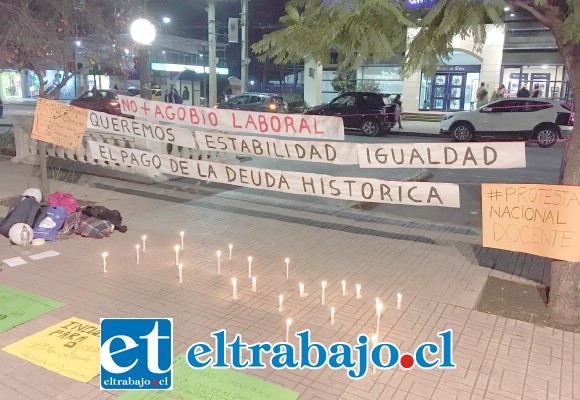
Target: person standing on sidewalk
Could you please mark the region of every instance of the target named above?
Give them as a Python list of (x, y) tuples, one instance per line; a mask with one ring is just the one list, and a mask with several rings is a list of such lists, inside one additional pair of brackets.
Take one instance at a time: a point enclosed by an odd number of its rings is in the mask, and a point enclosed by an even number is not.
[(401, 95), (397, 94), (392, 103), (396, 105), (395, 114), (395, 119), (399, 126), (399, 129), (403, 129), (401, 122), (402, 118), (402, 111), (403, 113), (402, 106)]

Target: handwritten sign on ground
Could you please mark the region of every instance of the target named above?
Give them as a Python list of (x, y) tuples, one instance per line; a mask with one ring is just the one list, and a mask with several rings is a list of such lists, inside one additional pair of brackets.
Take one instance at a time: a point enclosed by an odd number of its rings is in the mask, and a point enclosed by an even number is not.
[(358, 161), (355, 144), (342, 142), (308, 141), (294, 141), (260, 137), (253, 137), (220, 133), (204, 132), (196, 131), (195, 136), (201, 150), (221, 151), (229, 153), (244, 154), (289, 160), (329, 163), (343, 165), (357, 165)]
[(404, 144), (399, 143), (371, 144), (361, 143), (357, 144), (359, 164), (362, 168), (448, 168), (453, 169), (476, 168), (526, 168), (525, 142), (491, 142), (489, 143), (426, 143)]
[[(174, 362), (174, 389), (170, 393), (171, 398), (180, 399), (211, 400), (297, 400), (299, 393), (282, 387), (275, 384), (228, 369), (214, 369), (208, 368), (200, 370), (193, 369), (188, 366), (183, 355), (179, 355)], [(168, 392), (160, 391), (128, 391), (117, 398), (121, 400), (151, 400), (163, 398), (168, 395)]]
[(29, 361), (35, 364), (60, 374), (82, 382), (88, 382), (98, 375), (100, 371), (99, 353), (100, 349), (100, 329), (98, 324), (77, 318), (70, 318), (66, 320), (9, 345), (3, 348), (4, 351)]
[(257, 189), (263, 189), (295, 194), (318, 196), (342, 200), (423, 206), (459, 207), (459, 186), (455, 184), (443, 183), (388, 181), (379, 179), (359, 177), (339, 177), (328, 175), (301, 172), (264, 169), (185, 159), (166, 155), (160, 155), (142, 150), (122, 148), (104, 143), (89, 141), (89, 147), (93, 158), (134, 167), (153, 169), (163, 173)]
[(552, 185), (530, 184), (482, 184), (482, 208), (483, 246), (488, 247), (521, 252), (563, 260), (572, 261), (580, 261), (580, 187)]
[(152, 123), (144, 121), (139, 121), (132, 119), (89, 110), (85, 128), (94, 131), (115, 134), (132, 137), (136, 139), (146, 139), (163, 142), (171, 143), (178, 146), (182, 146), (192, 148), (196, 148), (196, 142), (193, 133), (187, 129), (168, 124), (162, 125)]
[(0, 286), (0, 333), (4, 332), (14, 327), (38, 317), (64, 305), (63, 303), (28, 292), (4, 286)]
[(223, 109), (216, 109), (153, 101), (140, 98), (119, 95), (122, 113), (128, 115), (140, 116), (146, 119), (192, 126), (205, 130), (210, 130), (234, 133), (247, 133), (262, 135), (313, 139), (344, 140), (344, 127), (342, 119), (338, 117), (296, 114), (284, 114)]
[(87, 114), (87, 110), (53, 101), (39, 98), (36, 107), (32, 132), (32, 139), (38, 140), (75, 150), (80, 148), (83, 136), (86, 128)]

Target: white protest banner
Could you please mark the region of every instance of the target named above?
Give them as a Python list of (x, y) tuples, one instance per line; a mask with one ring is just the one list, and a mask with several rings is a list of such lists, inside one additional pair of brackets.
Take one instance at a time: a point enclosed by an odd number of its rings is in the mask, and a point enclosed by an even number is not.
[(425, 143), (403, 144), (398, 143), (380, 144), (357, 144), (359, 160), (359, 165), (363, 168), (447, 168), (452, 169), (475, 168), (526, 168), (525, 142), (491, 142), (489, 143)]
[(138, 167), (156, 170), (163, 174), (169, 174), (182, 176), (197, 177), (190, 174), (188, 160), (168, 155), (160, 155), (147, 151), (135, 149), (125, 148), (109, 145), (105, 143), (89, 140), (88, 144), (92, 157), (98, 160), (104, 160), (136, 168)]
[(343, 165), (358, 165), (358, 157), (354, 143), (314, 141), (295, 141), (253, 136), (254, 137), (208, 132), (195, 131), (195, 137), (201, 150), (220, 151), (231, 153), (236, 153), (290, 160), (327, 163)]
[(342, 119), (338, 117), (296, 114), (283, 114), (224, 109), (217, 109), (146, 100), (141, 98), (118, 95), (122, 113), (142, 117), (146, 119), (192, 126), (205, 130), (221, 131), (231, 133), (247, 133), (261, 135), (303, 138), (305, 139), (344, 140), (344, 127)]
[(86, 126), (90, 130), (107, 133), (117, 134), (136, 138), (153, 140), (190, 148), (196, 148), (197, 146), (193, 133), (187, 129), (178, 127), (171, 125), (160, 125), (144, 121), (140, 121), (124, 117), (112, 115), (100, 112), (89, 110)]
[(104, 143), (89, 141), (89, 145), (93, 158), (118, 163), (132, 167), (143, 167), (157, 170), (164, 173), (252, 188), (346, 200), (356, 201), (423, 206), (434, 206), (458, 208), (460, 204), (459, 197), (459, 186), (455, 184), (443, 183), (387, 181), (378, 179), (358, 177), (342, 177), (293, 171), (272, 170), (185, 159), (169, 156), (160, 156), (153, 153), (140, 150), (122, 148)]

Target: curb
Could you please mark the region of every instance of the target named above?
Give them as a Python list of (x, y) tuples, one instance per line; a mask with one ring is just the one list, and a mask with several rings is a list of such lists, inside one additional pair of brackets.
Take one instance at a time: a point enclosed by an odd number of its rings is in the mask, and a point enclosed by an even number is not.
[(406, 132), (398, 131), (392, 131), (392, 130), (384, 136), (400, 136), (421, 137), (436, 137), (451, 138), (451, 135), (447, 133), (446, 134), (432, 133), (424, 133), (418, 132), (404, 131)]

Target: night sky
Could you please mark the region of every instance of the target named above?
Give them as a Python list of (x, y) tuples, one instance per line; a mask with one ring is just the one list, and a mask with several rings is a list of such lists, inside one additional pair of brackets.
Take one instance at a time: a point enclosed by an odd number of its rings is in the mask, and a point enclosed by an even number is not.
[[(204, 0), (177, 0), (153, 1), (149, 0), (148, 5), (148, 12), (160, 19), (165, 16), (171, 17), (172, 21), (169, 25), (162, 25), (162, 32), (172, 35), (188, 37), (207, 40), (207, 14), (206, 9), (208, 3)], [(278, 20), (283, 14), (286, 1), (282, 0), (249, 0), (249, 40), (251, 44), (259, 40), (264, 34), (272, 31), (279, 24)], [(241, 12), (241, 1), (221, 1), (216, 2), (216, 18), (218, 30), (218, 43), (227, 43), (227, 22), (230, 17), (239, 17)], [(233, 75), (239, 76), (241, 48), (239, 44), (228, 44), (226, 56), (228, 60), (228, 65)], [(255, 60), (250, 65), (250, 79), (261, 79), (261, 68)]]

